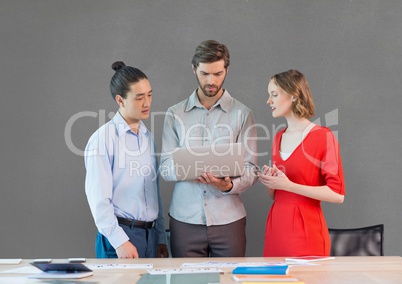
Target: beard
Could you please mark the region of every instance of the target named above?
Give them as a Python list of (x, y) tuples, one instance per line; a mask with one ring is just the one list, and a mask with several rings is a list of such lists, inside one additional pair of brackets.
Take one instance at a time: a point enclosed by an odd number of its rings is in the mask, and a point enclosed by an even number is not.
[[(226, 77), (226, 75), (222, 82), (219, 86), (217, 85), (212, 85), (208, 84), (202, 85), (201, 84), (197, 75), (198, 74), (194, 74), (196, 75), (197, 82), (199, 87), (202, 91), (205, 96), (208, 97), (215, 97), (220, 91), (221, 90)], [(215, 88), (215, 90), (209, 90), (206, 88)]]

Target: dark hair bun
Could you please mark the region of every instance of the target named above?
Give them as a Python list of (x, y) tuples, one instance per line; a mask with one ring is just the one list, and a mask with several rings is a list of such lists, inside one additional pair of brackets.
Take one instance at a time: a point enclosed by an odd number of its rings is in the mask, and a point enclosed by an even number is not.
[(120, 61), (117, 61), (113, 63), (111, 67), (112, 67), (112, 69), (116, 71), (120, 69), (121, 68), (125, 67), (126, 66), (124, 62)]

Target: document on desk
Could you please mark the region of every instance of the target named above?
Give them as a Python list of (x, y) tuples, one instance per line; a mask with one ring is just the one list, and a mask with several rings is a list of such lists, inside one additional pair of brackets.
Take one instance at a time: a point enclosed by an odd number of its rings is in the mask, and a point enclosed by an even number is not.
[(148, 270), (148, 273), (152, 275), (172, 274), (189, 274), (208, 273), (219, 273), (223, 272), (223, 271), (217, 268), (193, 268), (185, 269), (179, 268), (181, 269), (158, 269)]
[(21, 263), (22, 259), (20, 258), (18, 259), (0, 259), (0, 264), (17, 264)]
[(24, 276), (20, 276), (22, 277), (0, 277), (0, 283), (9, 284), (18, 284), (25, 283), (27, 282), (27, 278)]
[(297, 257), (285, 258), (285, 261), (288, 263), (294, 263), (292, 262), (301, 263), (305, 263), (321, 261), (327, 260), (331, 260), (335, 259), (335, 257), (327, 256), (303, 256), (301, 257)]
[(286, 262), (234, 262), (226, 262), (210, 261), (206, 261), (208, 262), (188, 263), (184, 263), (180, 266), (183, 268), (187, 268), (208, 267), (234, 267), (243, 266), (241, 267), (248, 266), (263, 266), (274, 265), (281, 266), (286, 265)]
[(89, 269), (94, 270), (99, 270), (118, 269), (151, 269), (153, 266), (153, 264), (88, 264), (86, 265)]
[(35, 267), (29, 266), (23, 266), (25, 267), (20, 267), (8, 270), (2, 271), (0, 273), (9, 274), (28, 274), (37, 273), (41, 272), (41, 270)]

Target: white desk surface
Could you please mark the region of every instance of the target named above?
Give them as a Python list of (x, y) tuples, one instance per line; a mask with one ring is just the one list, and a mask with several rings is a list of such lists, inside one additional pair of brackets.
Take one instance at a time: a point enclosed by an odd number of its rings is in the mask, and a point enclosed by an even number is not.
[[(288, 274), (291, 275), (308, 284), (357, 284), (384, 283), (391, 284), (395, 283), (402, 284), (402, 258), (398, 256), (384, 256), (382, 257), (336, 257), (335, 259), (316, 262), (319, 265), (309, 266), (291, 266)], [(153, 264), (153, 269), (159, 269), (164, 268), (168, 269), (179, 268), (184, 263), (191, 263), (212, 261), (217, 262), (283, 262), (285, 258), (275, 258), (248, 257), (244, 258), (179, 258), (157, 259), (87, 259), (86, 264)], [(94, 275), (83, 279), (71, 280), (65, 283), (117, 283), (121, 284), (132, 283), (136, 283), (140, 278), (142, 274), (147, 273), (146, 269), (107, 269), (103, 270), (94, 270)], [(16, 268), (30, 267), (31, 259), (25, 259), (19, 264), (0, 264), (0, 283), (52, 283), (47, 280), (40, 280), (28, 279), (26, 274), (3, 273)], [(240, 283), (233, 280), (231, 272), (234, 268), (223, 267), (219, 269), (225, 272), (219, 276), (221, 283), (225, 284)], [(54, 259), (51, 263), (62, 263), (67, 262), (67, 259)]]

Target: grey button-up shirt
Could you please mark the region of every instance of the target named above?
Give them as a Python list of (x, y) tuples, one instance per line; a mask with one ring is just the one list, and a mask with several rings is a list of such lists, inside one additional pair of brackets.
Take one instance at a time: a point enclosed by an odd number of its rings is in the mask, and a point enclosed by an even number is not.
[[(256, 173), (257, 157), (257, 143), (256, 130), (254, 126), (254, 117), (250, 109), (235, 99), (225, 90), (222, 96), (210, 110), (206, 109), (200, 102), (195, 90), (190, 97), (171, 107), (167, 111), (164, 124), (162, 145), (161, 166), (161, 176), (166, 180), (176, 182), (169, 211), (170, 216), (182, 222), (207, 225), (222, 225), (231, 223), (245, 217), (246, 213), (240, 194), (253, 185), (257, 179)], [(233, 179), (233, 189), (228, 193), (223, 193), (213, 186), (191, 181), (176, 181), (175, 171), (171, 151), (178, 147), (201, 145), (209, 145), (219, 143), (236, 143), (241, 141), (244, 150), (245, 172), (243, 176)]]

